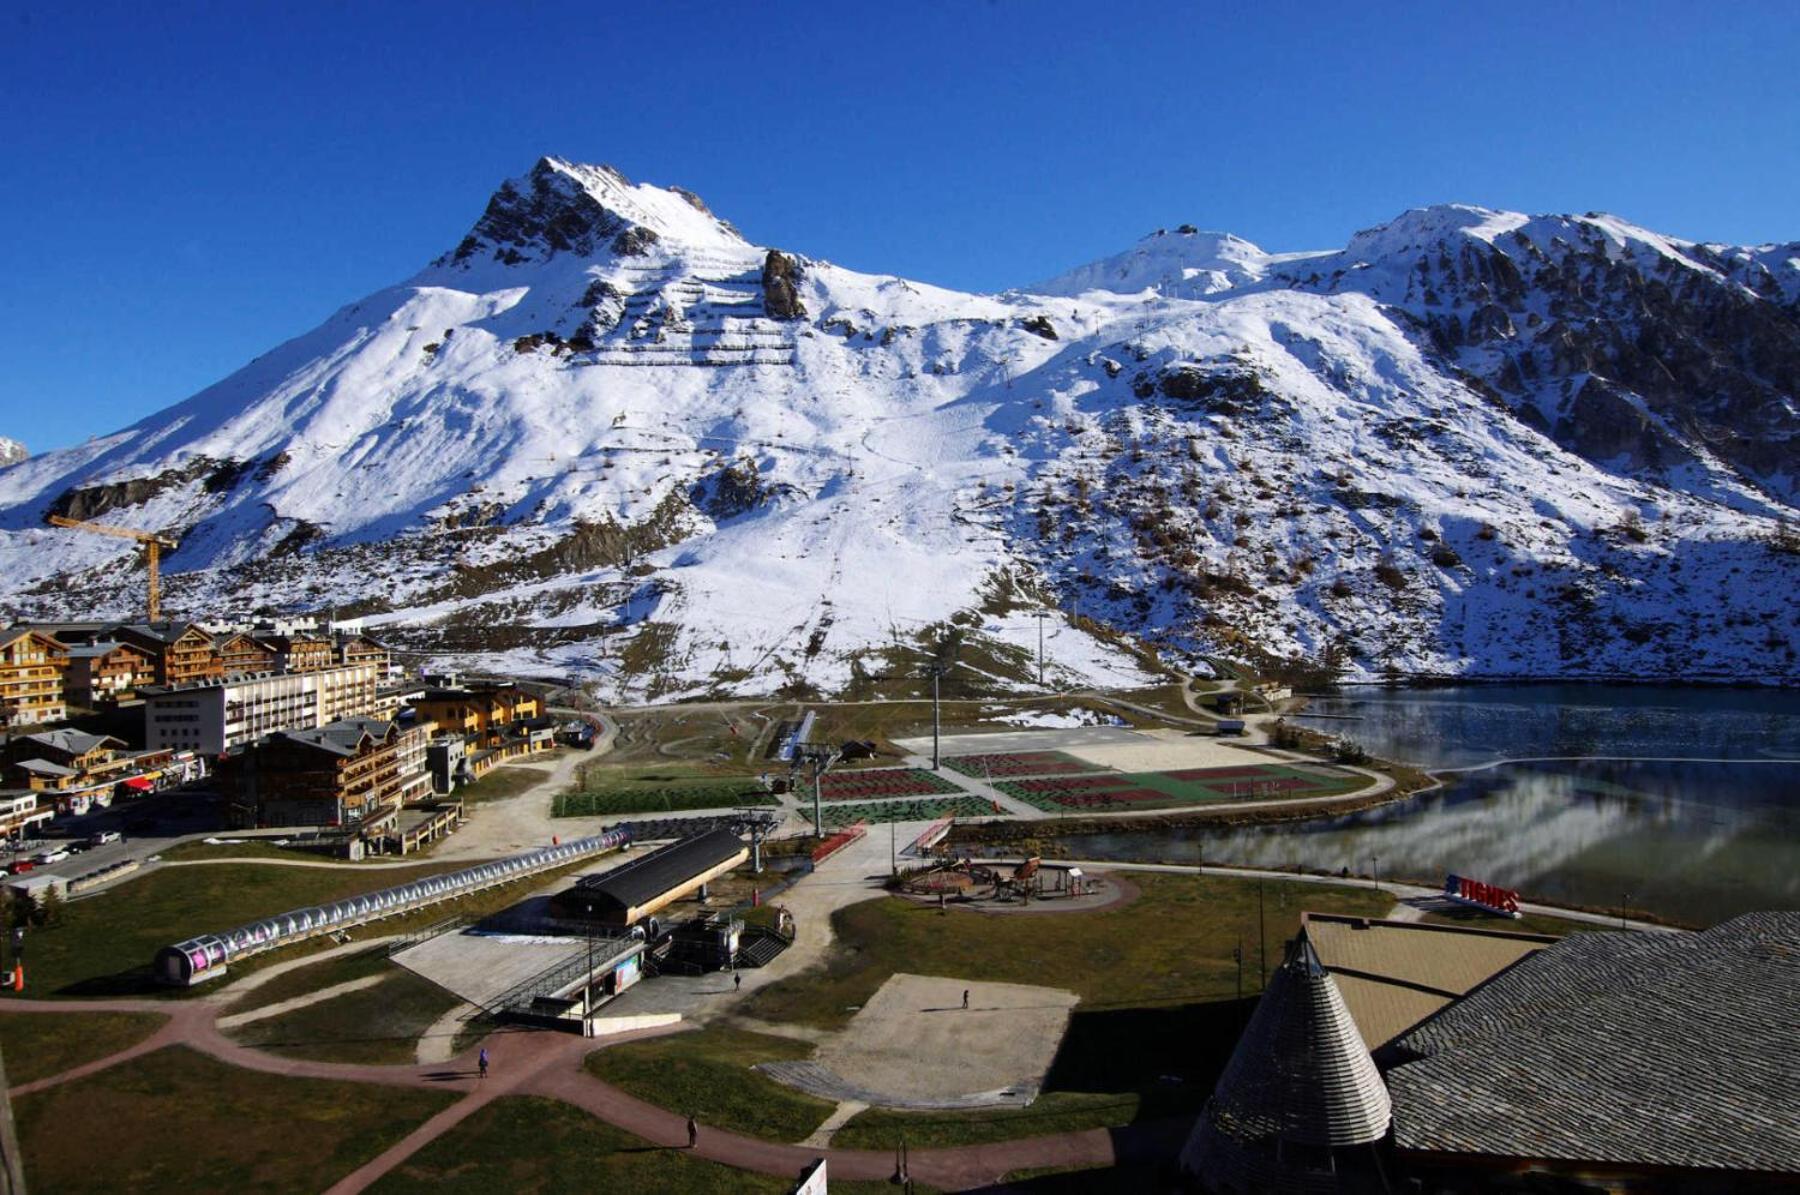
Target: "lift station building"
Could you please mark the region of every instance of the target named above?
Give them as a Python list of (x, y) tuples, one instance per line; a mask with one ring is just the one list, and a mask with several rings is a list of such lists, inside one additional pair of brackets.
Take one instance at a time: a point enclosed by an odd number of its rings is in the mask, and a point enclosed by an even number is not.
[(717, 829), (661, 847), (605, 873), (584, 878), (552, 899), (552, 909), (556, 916), (621, 928), (636, 926), (673, 902), (699, 890), (704, 884), (744, 863), (750, 854), (747, 845), (728, 829)]

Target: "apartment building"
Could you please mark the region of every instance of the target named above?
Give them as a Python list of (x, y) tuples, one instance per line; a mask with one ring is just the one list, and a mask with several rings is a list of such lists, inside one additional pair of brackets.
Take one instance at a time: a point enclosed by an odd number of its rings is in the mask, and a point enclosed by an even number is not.
[(134, 644), (114, 641), (103, 641), (72, 646), (68, 650), (68, 664), (64, 676), (66, 698), (69, 702), (89, 709), (132, 697), (139, 685), (154, 683), (156, 667), (152, 653)]
[(216, 756), (277, 732), (315, 729), (343, 719), (369, 717), (377, 709), (377, 673), (374, 666), (365, 664), (305, 673), (242, 678), (189, 687), (144, 690), (146, 743), (150, 748), (185, 748)]
[(364, 634), (338, 636), (336, 643), (336, 649), (339, 662), (347, 665), (360, 664), (374, 664), (379, 668), (381, 678), (386, 679), (392, 675), (390, 648)]
[(53, 636), (26, 627), (0, 633), (0, 727), (33, 725), (64, 720), (67, 716), (64, 692), (64, 675), (68, 662), (68, 649)]
[(430, 779), (425, 770), (422, 747), (426, 732), (382, 720), (352, 717), (312, 729), (288, 731), (270, 735), (233, 757), (221, 774), (231, 793), (231, 818), (238, 826), (313, 825), (385, 830), (403, 804), (430, 794)]
[(441, 731), (466, 737), (480, 747), (498, 746), (508, 730), (520, 723), (541, 718), (544, 704), (535, 694), (510, 683), (469, 684), (460, 688), (431, 690), (412, 704), (421, 721), (433, 721)]
[(278, 671), (277, 654), (272, 647), (248, 633), (238, 632), (220, 637), (217, 648), (224, 676), (235, 678), (271, 674)]
[(296, 674), (322, 671), (337, 666), (339, 662), (335, 647), (329, 638), (304, 634), (266, 636), (263, 641), (275, 654), (277, 669), (283, 673)]
[(32, 837), (43, 823), (50, 821), (54, 815), (53, 809), (41, 804), (38, 795), (32, 792), (0, 791), (0, 839), (8, 840)]
[(154, 684), (172, 687), (222, 680), (225, 672), (213, 636), (196, 624), (163, 622), (154, 624), (128, 624), (113, 629), (109, 636), (151, 652), (155, 665)]

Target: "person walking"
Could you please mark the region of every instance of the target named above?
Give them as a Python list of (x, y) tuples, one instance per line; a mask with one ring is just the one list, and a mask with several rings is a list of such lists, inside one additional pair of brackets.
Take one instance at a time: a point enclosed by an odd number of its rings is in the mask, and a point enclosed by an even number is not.
[(967, 1010), (970, 1005), (970, 990), (964, 989), (962, 996), (962, 1009)]
[(742, 979), (741, 973), (734, 973), (734, 991), (741, 991)]
[(688, 1148), (693, 1149), (697, 1148), (698, 1126), (694, 1117), (691, 1115), (687, 1118), (686, 1125), (688, 1140)]
[(484, 1047), (480, 1050), (478, 1058), (479, 1078), (483, 1080), (488, 1076), (490, 1061), (487, 1049)]

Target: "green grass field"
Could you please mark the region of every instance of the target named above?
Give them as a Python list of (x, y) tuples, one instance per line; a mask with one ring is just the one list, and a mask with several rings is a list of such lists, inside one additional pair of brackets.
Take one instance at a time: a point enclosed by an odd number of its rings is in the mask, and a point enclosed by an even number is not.
[[(221, 930), (292, 909), (316, 905), (466, 866), (458, 863), (375, 869), (351, 864), (323, 867), (286, 867), (247, 863), (162, 868), (104, 893), (64, 905), (57, 924), (28, 931), (26, 954), (27, 996), (194, 995), (216, 993), (230, 978), (186, 989), (163, 988), (154, 982), (149, 964), (158, 948), (200, 933)], [(402, 933), (454, 916), (483, 917), (516, 902), (532, 888), (593, 864), (589, 858), (491, 889), (356, 928), (354, 935), (367, 938)], [(332, 945), (323, 937), (231, 963), (229, 976), (234, 977)]]
[(389, 973), (374, 985), (234, 1028), (229, 1035), (243, 1044), (283, 1056), (354, 1064), (399, 1065), (414, 1062), (418, 1041), (427, 1029), (462, 1002), (456, 997), (424, 979), (391, 963), (381, 969)]
[(165, 1018), (151, 1013), (110, 1013), (0, 1014), (0, 1048), (4, 1054), (7, 1082), (15, 1086), (61, 1073), (134, 1045), (159, 1029)]
[(826, 829), (840, 828), (862, 822), (881, 824), (893, 821), (931, 820), (948, 815), (960, 817), (983, 817), (996, 815), (991, 802), (972, 796), (942, 798), (911, 798), (877, 802), (828, 804), (822, 810)]
[(366, 869), (347, 864), (340, 867), (286, 867), (247, 863), (163, 868), (98, 895), (63, 905), (58, 923), (28, 931), (26, 951), (27, 996), (140, 994), (157, 990), (150, 980), (150, 963), (157, 949), (198, 933), (221, 930), (292, 909), (320, 904), (451, 869), (443, 864), (400, 869)]
[(727, 781), (708, 783), (693, 782), (664, 788), (632, 788), (609, 791), (577, 791), (560, 794), (555, 798), (551, 814), (556, 817), (599, 816), (632, 813), (652, 813), (731, 808), (745, 805), (774, 806), (778, 801), (753, 783)]
[(320, 1192), (383, 1150), (457, 1098), (448, 1093), (387, 1086), (280, 1077), (231, 1067), (183, 1047), (173, 1047), (18, 1100), (14, 1103), (28, 1184), (34, 1191), (102, 1195), (187, 1195), (202, 1191)]
[[(1258, 883), (1232, 877), (1122, 873), (1143, 895), (1124, 906), (1090, 913), (1032, 916), (988, 916), (971, 913), (940, 914), (934, 907), (896, 898), (865, 901), (833, 913), (837, 942), (824, 965), (763, 989), (746, 1001), (746, 1015), (838, 1029), (895, 971), (1064, 988), (1082, 996), (1081, 1010), (1148, 1007), (1234, 999), (1237, 990), (1232, 950), (1241, 940), (1253, 962), (1257, 953)], [(1280, 961), (1282, 945), (1298, 931), (1301, 910), (1381, 917), (1393, 906), (1391, 896), (1366, 889), (1269, 881), (1263, 885), (1266, 952), (1272, 965)], [(1246, 993), (1258, 991), (1253, 965), (1246, 973)]]
[(1137, 1118), (1141, 1101), (1135, 1093), (1045, 1092), (1027, 1108), (1003, 1108), (956, 1112), (907, 1112), (875, 1108), (859, 1113), (832, 1135), (833, 1148), (858, 1149), (893, 1149), (902, 1136), (910, 1148), (925, 1149), (989, 1143), (1020, 1138), (1084, 1131), (1088, 1129), (1123, 1127)]
[(1369, 783), (1367, 776), (1317, 767), (1307, 769), (1271, 764), (1229, 768), (995, 781), (995, 788), (1047, 812), (1060, 813), (1099, 811), (1145, 811), (1230, 802), (1308, 798), (1343, 794), (1361, 789)]
[(226, 1007), (227, 1015), (268, 1006), (343, 983), (382, 973), (389, 968), (387, 946), (377, 945), (328, 959), (299, 966), (245, 992)]
[[(793, 1188), (793, 1178), (768, 1176), (704, 1161), (668, 1144), (643, 1141), (558, 1101), (513, 1095), (496, 1100), (446, 1135), (432, 1142), (370, 1188), (377, 1195), (561, 1195), (565, 1192), (654, 1192), (661, 1195), (781, 1195)], [(833, 1195), (874, 1195), (894, 1189), (885, 1184), (831, 1180)]]
[(591, 1053), (585, 1067), (594, 1076), (639, 1098), (696, 1117), (701, 1123), (772, 1140), (796, 1142), (811, 1133), (833, 1111), (834, 1104), (796, 1091), (748, 1069), (758, 1062), (810, 1058), (813, 1047), (807, 1042), (712, 1025), (703, 1029), (617, 1045)]
[[(550, 776), (546, 768), (504, 764), (495, 766), (479, 780), (456, 789), (453, 796), (471, 807), (486, 802), (517, 796), (544, 782)], [(519, 764), (546, 764), (554, 762), (560, 752), (553, 752), (520, 759)]]

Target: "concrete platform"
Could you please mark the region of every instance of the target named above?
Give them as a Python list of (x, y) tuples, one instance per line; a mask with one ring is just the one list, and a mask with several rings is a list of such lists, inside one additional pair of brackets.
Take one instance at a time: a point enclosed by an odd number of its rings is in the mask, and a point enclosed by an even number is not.
[(505, 993), (550, 968), (586, 954), (585, 939), (534, 937), (467, 930), (439, 935), (395, 955), (393, 961), (472, 1004), (487, 1007)]
[[(894, 974), (844, 1030), (828, 1038), (808, 1063), (768, 1064), (757, 1068), (786, 1083), (831, 1099), (852, 1099), (879, 1106), (919, 1109), (1026, 1105), (1035, 1099), (1062, 1039), (1077, 995), (1056, 988)], [(963, 991), (969, 991), (969, 1007), (963, 1008)]]
[[(1244, 741), (1170, 729), (1141, 729), (1103, 726), (944, 736), (940, 750), (942, 756), (1059, 751), (1094, 764), (1127, 772), (1250, 765), (1273, 762), (1267, 754), (1246, 749)], [(914, 754), (929, 755), (932, 741), (927, 737), (895, 740), (896, 745)]]

